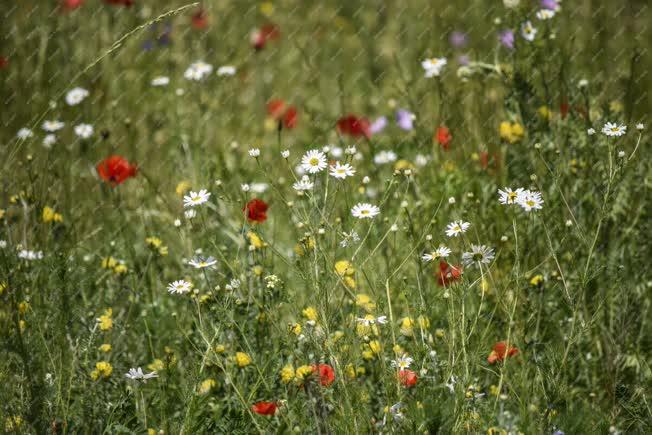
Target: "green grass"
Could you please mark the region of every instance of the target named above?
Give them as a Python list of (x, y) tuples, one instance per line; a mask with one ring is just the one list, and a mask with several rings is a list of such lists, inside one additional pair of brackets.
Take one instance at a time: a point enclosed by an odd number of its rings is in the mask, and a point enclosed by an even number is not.
[[(0, 53), (10, 61), (0, 72), (2, 108), (0, 135), (0, 284), (0, 428), (19, 433), (276, 433), (615, 433), (648, 433), (652, 430), (650, 310), (652, 279), (649, 272), (651, 222), (649, 140), (649, 7), (643, 2), (564, 1), (562, 10), (548, 22), (536, 19), (537, 1), (509, 10), (499, 1), (322, 2), (280, 1), (268, 4), (214, 0), (202, 2), (210, 23), (203, 31), (189, 25), (197, 6), (177, 1), (138, 1), (130, 9), (88, 0), (79, 10), (61, 14), (50, 2), (20, 2), (7, 10)], [(304, 152), (325, 147), (357, 169), (354, 176), (340, 181), (323, 171), (310, 177), (315, 189), (300, 196), (293, 187)], [(487, 264), (465, 267), (460, 279), (444, 287), (438, 284), (439, 265), (420, 258), (442, 244), (451, 248), (450, 264), (459, 265), (472, 243), (492, 247), (496, 258)], [(386, 115), (389, 126), (368, 139), (340, 134), (335, 123), (350, 112), (373, 120)], [(100, 179), (95, 166), (115, 153), (138, 165), (138, 174), (115, 187)], [(497, 190), (507, 186), (540, 191), (545, 202), (539, 211), (499, 204)], [(283, 99), (300, 112), (295, 129), (278, 128), (265, 109), (271, 99)], [(335, 370), (333, 384), (323, 385), (315, 374), (283, 381), (282, 368), (327, 364)], [(207, 189), (212, 195), (191, 220), (184, 217), (182, 181), (192, 191)], [(256, 52), (249, 43), (251, 30), (271, 22), (280, 28), (280, 36)], [(391, 362), (404, 353), (411, 357), (417, 385), (405, 387)], [(265, 223), (249, 222), (242, 209), (255, 196), (270, 204)], [(198, 59), (213, 65), (213, 73), (198, 83), (184, 78), (184, 70)], [(440, 77), (425, 78), (420, 61), (432, 55), (449, 59)], [(518, 353), (492, 365), (488, 360), (494, 344), (502, 340), (519, 349)], [(66, 122), (50, 149), (43, 145), (45, 119)], [(361, 201), (381, 207), (374, 219), (355, 219), (350, 210)], [(414, 113), (414, 129), (402, 131), (393, 120), (399, 107)], [(199, 253), (217, 259), (216, 268), (197, 270), (186, 263)], [(81, 104), (69, 107), (63, 96), (76, 85), (90, 92)], [(509, 27), (516, 32), (516, 50), (499, 46), (496, 33)], [(144, 383), (125, 378), (128, 369), (140, 367), (159, 376)], [(257, 415), (250, 407), (261, 400), (279, 404), (275, 416)], [(446, 226), (457, 219), (472, 224), (461, 237), (446, 237)], [(168, 283), (183, 279), (194, 283), (193, 293), (168, 294)], [(611, 138), (600, 132), (607, 121), (627, 125), (626, 135)], [(453, 29), (467, 32), (468, 47), (456, 50), (447, 42)], [(520, 36), (519, 25), (528, 18), (539, 30), (531, 44)], [(503, 121), (520, 125), (524, 133), (509, 140), (499, 132)], [(453, 137), (448, 151), (435, 138), (438, 126), (446, 126)], [(74, 125), (91, 123), (95, 132), (88, 140), (76, 137)], [(382, 151), (394, 151), (398, 161), (378, 165), (373, 159)], [(365, 327), (357, 318), (387, 316), (387, 323)], [(17, 255), (24, 249), (43, 252), (43, 259), (25, 260)], [(155, 41), (167, 24), (172, 28), (170, 45)], [(217, 76), (221, 65), (236, 66), (235, 76)], [(157, 76), (169, 76), (169, 86), (155, 87), (149, 83)], [(265, 182), (264, 192), (244, 191), (241, 187)], [(354, 230), (360, 238), (344, 246), (339, 242)], [(460, 53), (475, 63), (459, 72)], [(358, 157), (333, 152), (355, 145)], [(45, 223), (46, 206), (62, 217)], [(20, 128), (31, 128), (34, 137), (17, 139)], [(249, 157), (250, 148), (260, 148), (260, 157)]]

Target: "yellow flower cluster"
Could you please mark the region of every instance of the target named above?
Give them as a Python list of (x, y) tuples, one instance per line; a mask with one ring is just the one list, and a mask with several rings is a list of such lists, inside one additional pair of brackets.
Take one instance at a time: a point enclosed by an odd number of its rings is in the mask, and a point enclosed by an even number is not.
[(243, 352), (236, 352), (234, 359), (237, 365), (241, 368), (243, 368), (251, 364), (252, 360), (250, 356), (247, 354)]
[(95, 364), (95, 368), (90, 375), (93, 380), (97, 380), (101, 378), (107, 379), (111, 376), (113, 369), (110, 363), (106, 361), (100, 361)]
[(102, 268), (111, 270), (115, 273), (119, 275), (121, 274), (125, 274), (128, 270), (127, 266), (121, 261), (119, 261), (114, 258), (110, 256), (103, 259), (101, 263)]
[(371, 312), (375, 309), (376, 305), (372, 300), (371, 297), (366, 294), (357, 294), (355, 298), (355, 304), (359, 307), (363, 308), (366, 312)]
[(306, 236), (299, 240), (299, 242), (294, 247), (294, 251), (296, 255), (301, 256), (306, 255), (310, 251), (314, 250), (316, 246), (316, 243), (314, 238), (310, 236)]
[(204, 395), (208, 394), (217, 384), (215, 380), (211, 378), (208, 378), (203, 381), (199, 384), (198, 390), (199, 394)]
[(153, 236), (150, 236), (145, 239), (146, 244), (161, 256), (165, 256), (168, 255), (168, 247), (164, 245), (163, 246), (162, 240), (157, 237)]
[(284, 384), (288, 384), (294, 381), (298, 385), (302, 384), (305, 380), (307, 378), (313, 374), (313, 368), (309, 365), (304, 365), (300, 366), (295, 369), (292, 364), (288, 364), (282, 368), (280, 372), (280, 376), (281, 380)]
[(416, 321), (410, 317), (405, 317), (401, 320), (400, 327), (400, 331), (402, 335), (408, 336), (412, 336), (414, 332), (413, 330), (414, 326), (418, 325), (422, 329), (426, 330), (430, 325), (430, 321), (423, 316), (419, 316)]
[(340, 260), (335, 263), (335, 272), (341, 277), (342, 281), (347, 288), (352, 289), (356, 289), (356, 283), (352, 276), (355, 274), (355, 269), (349, 261), (345, 260)]
[(97, 320), (100, 330), (104, 331), (108, 331), (112, 329), (113, 325), (112, 313), (112, 309), (108, 307), (104, 312)]
[(175, 191), (178, 196), (183, 197), (183, 196), (192, 186), (190, 182), (191, 181), (183, 180), (176, 185)]
[(255, 250), (264, 248), (268, 246), (267, 243), (264, 242), (261, 237), (254, 232), (253, 231), (249, 231), (246, 235), (248, 239), (250, 246), (250, 250)]
[(43, 222), (47, 223), (56, 222), (54, 223), (59, 223), (63, 222), (63, 216), (52, 208), (46, 205), (43, 209), (42, 214), (42, 218)]
[(523, 127), (519, 122), (512, 123), (505, 121), (500, 123), (499, 132), (501, 138), (513, 144), (521, 140), (524, 135), (524, 131)]

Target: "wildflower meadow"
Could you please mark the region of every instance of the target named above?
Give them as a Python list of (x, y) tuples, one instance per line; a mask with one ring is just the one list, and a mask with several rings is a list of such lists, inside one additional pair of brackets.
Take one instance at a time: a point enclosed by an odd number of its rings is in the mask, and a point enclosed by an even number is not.
[(0, 54), (0, 336), (0, 432), (24, 434), (491, 434), (652, 434), (652, 215), (650, 141), (652, 9), (648, 0), (362, 0), (244, 0), (2, 0)]

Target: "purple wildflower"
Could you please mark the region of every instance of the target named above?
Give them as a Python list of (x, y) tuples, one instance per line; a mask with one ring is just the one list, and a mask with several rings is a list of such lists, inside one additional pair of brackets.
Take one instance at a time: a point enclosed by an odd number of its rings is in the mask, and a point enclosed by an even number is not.
[(371, 124), (370, 129), (371, 134), (376, 134), (382, 132), (382, 130), (386, 127), (387, 123), (387, 118), (383, 116), (382, 116), (378, 118)]
[(541, 8), (556, 11), (560, 8), (559, 7), (557, 0), (541, 0)]
[(468, 39), (467, 34), (463, 32), (459, 31), (456, 30), (451, 33), (449, 37), (449, 41), (451, 45), (455, 48), (463, 48), (467, 45)]
[(514, 33), (513, 31), (508, 29), (509, 30), (504, 30), (499, 33), (499, 39), (502, 45), (512, 50), (514, 49)]
[(413, 113), (410, 112), (404, 109), (399, 109), (396, 113), (396, 121), (399, 127), (404, 130), (408, 131), (413, 129)]

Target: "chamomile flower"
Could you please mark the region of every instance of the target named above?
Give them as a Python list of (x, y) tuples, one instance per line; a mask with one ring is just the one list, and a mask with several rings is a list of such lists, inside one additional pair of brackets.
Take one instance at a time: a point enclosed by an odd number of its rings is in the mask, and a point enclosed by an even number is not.
[(473, 265), (477, 266), (480, 264), (488, 264), (493, 260), (495, 256), (492, 248), (490, 248), (484, 245), (477, 245), (471, 244), (471, 252), (464, 252), (462, 255), (462, 261), (465, 267), (473, 266)]
[(517, 203), (519, 196), (523, 194), (524, 190), (523, 188), (518, 188), (514, 190), (506, 186), (504, 190), (498, 190), (499, 198), (499, 202), (502, 204), (509, 205)]
[(202, 189), (198, 192), (190, 191), (188, 195), (185, 195), (183, 199), (184, 201), (184, 207), (192, 207), (203, 204), (207, 202), (211, 194), (205, 189)]
[(256, 148), (252, 148), (251, 150), (250, 148), (248, 152), (249, 156), (250, 156), (255, 158), (260, 156), (260, 149)]
[(442, 245), (433, 251), (422, 255), (422, 260), (428, 262), (437, 260), (448, 257), (452, 251), (447, 247)]
[(525, 21), (521, 26), (521, 34), (524, 39), (531, 42), (535, 39), (537, 33), (537, 29), (534, 27), (530, 21)]
[(550, 19), (554, 17), (556, 12), (554, 10), (548, 9), (541, 9), (536, 13), (536, 17), (540, 20), (546, 20)]
[(217, 260), (213, 257), (206, 257), (206, 258), (199, 256), (198, 256), (187, 262), (187, 263), (197, 269), (209, 268), (217, 264)]
[(320, 172), (327, 167), (327, 160), (325, 154), (318, 150), (314, 149), (307, 152), (302, 158), (301, 163), (301, 167), (307, 172), (313, 174)]
[(448, 224), (445, 232), (448, 237), (456, 237), (463, 233), (467, 231), (470, 226), (470, 223), (459, 220), (452, 222)]
[(402, 356), (391, 362), (392, 367), (396, 368), (400, 370), (408, 369), (413, 362), (413, 358), (412, 358), (405, 354), (402, 355)]
[(183, 280), (177, 280), (169, 283), (167, 289), (170, 294), (185, 294), (191, 291), (193, 284), (190, 282)]
[(74, 126), (74, 131), (77, 136), (83, 139), (87, 139), (91, 137), (93, 135), (94, 129), (92, 125), (83, 123), (78, 125)]
[(371, 316), (363, 318), (357, 318), (356, 321), (366, 327), (368, 327), (377, 323), (380, 324), (386, 324), (387, 322), (387, 316), (381, 316), (374, 318)]
[(380, 213), (380, 208), (374, 205), (367, 203), (358, 203), (352, 208), (351, 212), (353, 216), (359, 219), (369, 218), (373, 218)]
[(202, 61), (198, 61), (193, 63), (188, 67), (184, 73), (184, 77), (188, 80), (197, 81), (201, 81), (203, 78), (212, 73), (213, 69), (212, 65), (206, 63)]
[(237, 70), (234, 66), (227, 65), (223, 65), (225, 66), (220, 66), (217, 70), (217, 75), (220, 76), (234, 76)]
[(642, 123), (637, 123), (636, 125), (636, 129), (640, 131), (644, 129), (644, 124)]
[(348, 177), (353, 176), (356, 172), (354, 168), (348, 163), (342, 164), (338, 161), (334, 165), (330, 167), (330, 175), (336, 178), (340, 179), (344, 179)]
[(71, 106), (74, 106), (80, 103), (89, 95), (88, 91), (80, 87), (76, 87), (67, 92), (65, 99), (66, 103)]
[(595, 130), (594, 128), (591, 128), (587, 129), (587, 134), (590, 136), (594, 135), (596, 131)]
[(65, 125), (65, 123), (60, 121), (55, 120), (53, 121), (49, 121), (45, 120), (42, 126), (42, 128), (47, 132), (52, 133), (62, 129)]
[(309, 178), (306, 174), (300, 180), (294, 183), (292, 187), (296, 190), (299, 191), (305, 191), (312, 190), (314, 186), (314, 184)]
[(627, 125), (619, 125), (615, 123), (607, 122), (602, 129), (602, 133), (608, 136), (613, 137), (613, 136), (618, 137), (622, 136), (626, 133)]
[(346, 247), (350, 245), (351, 244), (356, 243), (360, 241), (360, 237), (356, 231), (352, 231), (349, 233), (344, 232), (343, 234), (343, 238), (340, 242), (339, 245), (342, 247)]
[(389, 150), (385, 151), (382, 151), (375, 155), (374, 158), (374, 163), (377, 165), (386, 164), (391, 163), (397, 160), (397, 155), (393, 151)]
[(38, 260), (42, 259), (44, 255), (42, 251), (37, 251), (27, 250), (23, 249), (18, 252), (18, 258), (30, 261)]
[(442, 57), (443, 58), (432, 58), (426, 59), (421, 62), (421, 65), (425, 72), (425, 78), (435, 77), (440, 75), (442, 70), (447, 63), (447, 59)]
[(128, 379), (133, 380), (139, 380), (145, 382), (149, 379), (155, 378), (159, 376), (155, 370), (149, 373), (144, 373), (141, 367), (137, 368), (131, 368), (125, 375)]
[(540, 192), (534, 191), (526, 190), (518, 197), (517, 202), (524, 210), (528, 212), (534, 209), (537, 210), (542, 209), (542, 205), (544, 201)]
[(57, 137), (53, 134), (49, 134), (45, 136), (42, 143), (45, 148), (51, 148), (57, 141)]
[(152, 79), (151, 84), (152, 86), (157, 87), (167, 86), (168, 85), (170, 81), (169, 77), (165, 76), (159, 76)]
[(16, 135), (18, 139), (25, 139), (30, 138), (34, 136), (34, 134), (31, 129), (27, 128), (23, 128), (19, 129)]

